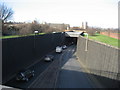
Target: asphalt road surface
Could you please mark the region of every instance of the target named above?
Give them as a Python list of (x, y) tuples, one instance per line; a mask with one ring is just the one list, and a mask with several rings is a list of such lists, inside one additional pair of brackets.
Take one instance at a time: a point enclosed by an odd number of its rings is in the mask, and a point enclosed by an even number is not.
[(76, 50), (76, 46), (75, 45), (71, 45), (60, 54), (58, 54), (54, 52), (52, 53), (55, 57), (54, 61), (50, 62), (46, 62), (43, 60), (41, 60), (33, 66), (29, 68), (35, 70), (35, 76), (32, 78), (27, 82), (17, 82), (14, 78), (7, 82), (5, 85), (13, 87), (22, 89), (25, 88), (93, 88), (94, 84), (93, 83), (82, 70), (80, 64), (76, 58), (76, 56), (74, 54)]
[[(29, 68), (30, 69), (35, 71), (34, 75), (35, 73), (35, 76), (31, 78), (30, 78), (28, 82), (21, 82), (23, 81), (20, 82), (16, 81), (15, 77), (13, 78), (4, 85), (8, 86), (22, 89), (27, 88), (28, 88), (31, 83), (35, 80), (36, 80), (39, 75), (45, 71), (43, 70), (46, 70), (49, 66), (51, 63), (54, 63), (52, 62), (45, 62), (44, 59), (41, 59), (37, 61), (39, 61), (39, 62)], [(51, 53), (54, 55), (55, 57), (55, 53)]]

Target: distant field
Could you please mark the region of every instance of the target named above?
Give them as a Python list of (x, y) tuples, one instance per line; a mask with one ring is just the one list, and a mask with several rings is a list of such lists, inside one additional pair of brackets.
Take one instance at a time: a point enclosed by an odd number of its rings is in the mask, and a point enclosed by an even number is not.
[(104, 35), (98, 34), (97, 34), (93, 36), (89, 36), (89, 38), (94, 40), (102, 42), (116, 47), (120, 48), (120, 40), (110, 37)]
[[(17, 35), (5, 36), (0, 37), (0, 39), (4, 39), (11, 38), (23, 37), (28, 36), (34, 36), (36, 34), (30, 34), (28, 35)], [(46, 33), (44, 33), (40, 33), (37, 35), (42, 35)]]

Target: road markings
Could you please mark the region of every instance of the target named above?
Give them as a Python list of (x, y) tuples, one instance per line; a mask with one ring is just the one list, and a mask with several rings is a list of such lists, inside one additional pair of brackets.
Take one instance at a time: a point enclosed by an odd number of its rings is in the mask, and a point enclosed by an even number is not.
[[(57, 89), (58, 87), (56, 87), (57, 86), (58, 79), (60, 72), (62, 68), (62, 60), (64, 58), (63, 55), (67, 54), (67, 55), (70, 54), (70, 51), (73, 56), (73, 53), (75, 50), (74, 50), (74, 47), (71, 48), (69, 47), (68, 49), (64, 50), (65, 52), (62, 53), (62, 55), (60, 56), (60, 58), (59, 58), (59, 69), (58, 69), (57, 76), (56, 76), (55, 87), (54, 87), (54, 90)], [(71, 51), (72, 51), (72, 52)]]
[(58, 78), (61, 68), (61, 61), (64, 54), (63, 52), (62, 55), (60, 57), (59, 62), (59, 66), (58, 71), (56, 77), (54, 88), (54, 90), (56, 89), (56, 85), (57, 85)]
[(41, 73), (40, 74), (28, 87), (26, 88), (31, 88), (34, 84), (35, 82), (36, 84), (37, 80), (39, 80), (40, 77), (44, 76), (44, 75), (48, 70), (49, 72), (49, 68), (52, 67), (52, 66), (55, 61), (53, 61), (45, 70)]

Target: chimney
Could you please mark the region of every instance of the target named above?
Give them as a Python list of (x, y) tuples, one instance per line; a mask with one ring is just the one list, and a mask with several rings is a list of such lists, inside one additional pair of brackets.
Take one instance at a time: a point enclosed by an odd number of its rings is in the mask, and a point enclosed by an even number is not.
[(84, 29), (84, 22), (82, 22), (82, 29)]

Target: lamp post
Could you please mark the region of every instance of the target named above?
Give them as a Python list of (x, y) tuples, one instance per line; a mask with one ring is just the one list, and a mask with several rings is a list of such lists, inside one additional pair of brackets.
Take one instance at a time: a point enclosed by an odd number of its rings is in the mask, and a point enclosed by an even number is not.
[(61, 44), (64, 45), (64, 32), (61, 32), (62, 42)]
[(85, 51), (89, 50), (88, 49), (88, 33), (84, 33), (85, 36), (87, 36), (86, 41)]
[(35, 30), (34, 33), (35, 34), (34, 37), (34, 49), (35, 47), (35, 37), (38, 33), (38, 30)]
[(36, 35), (39, 33), (38, 30), (35, 30), (34, 33)]
[(38, 33), (38, 30), (35, 30), (34, 33), (34, 57), (36, 57), (36, 53), (35, 44), (36, 40), (35, 42), (36, 38), (35, 38)]

